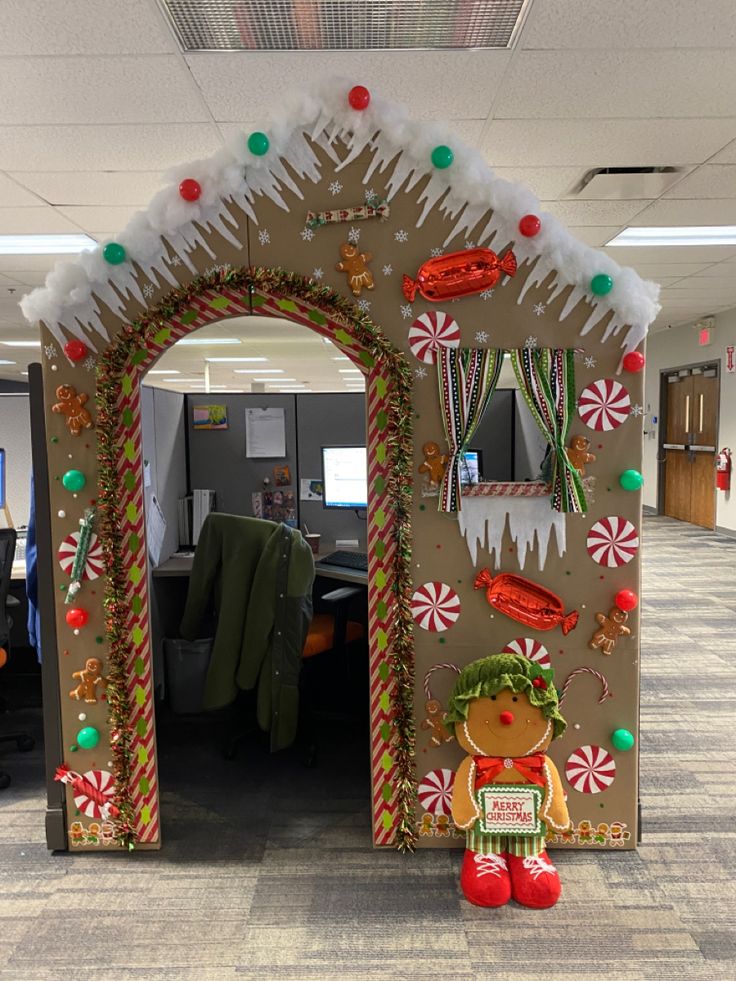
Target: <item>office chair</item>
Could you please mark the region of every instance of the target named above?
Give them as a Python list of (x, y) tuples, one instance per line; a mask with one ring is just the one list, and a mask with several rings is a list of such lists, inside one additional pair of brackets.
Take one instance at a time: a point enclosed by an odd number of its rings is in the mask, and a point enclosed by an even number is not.
[[(13, 622), (8, 610), (21, 606), (19, 600), (9, 595), (13, 562), (15, 553), (17, 534), (14, 528), (0, 529), (0, 669), (7, 663), (11, 629)], [(21, 732), (0, 733), (0, 742), (15, 742), (19, 751), (26, 751), (32, 749), (36, 742), (28, 734)], [(0, 789), (6, 789), (11, 781), (10, 775), (0, 769)], [(0, 700), (0, 712), (8, 710), (4, 700)]]

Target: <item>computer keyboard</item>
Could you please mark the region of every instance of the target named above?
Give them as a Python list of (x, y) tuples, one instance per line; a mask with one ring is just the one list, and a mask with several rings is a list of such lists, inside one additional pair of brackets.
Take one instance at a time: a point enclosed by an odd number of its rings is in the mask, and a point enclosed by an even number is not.
[(318, 562), (322, 563), (362, 571), (367, 571), (368, 565), (366, 553), (343, 550), (340, 550), (321, 558)]

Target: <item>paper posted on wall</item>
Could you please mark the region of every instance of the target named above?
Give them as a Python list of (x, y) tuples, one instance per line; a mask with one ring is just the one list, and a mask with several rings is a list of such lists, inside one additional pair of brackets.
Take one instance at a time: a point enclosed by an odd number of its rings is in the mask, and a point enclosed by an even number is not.
[(282, 458), (286, 456), (285, 412), (283, 408), (250, 408), (245, 410), (246, 416), (246, 457), (251, 458)]
[(149, 555), (153, 567), (157, 567), (161, 563), (163, 545), (167, 524), (164, 514), (155, 495), (150, 495), (146, 518), (146, 536)]

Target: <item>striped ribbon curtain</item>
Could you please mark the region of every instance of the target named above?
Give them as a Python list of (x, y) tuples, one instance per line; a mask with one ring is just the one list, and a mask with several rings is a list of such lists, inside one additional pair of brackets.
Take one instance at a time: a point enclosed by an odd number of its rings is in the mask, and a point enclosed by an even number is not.
[(523, 348), (511, 351), (512, 364), (521, 390), (538, 426), (550, 445), (552, 466), (552, 508), (560, 512), (581, 513), (588, 509), (581, 477), (569, 460), (566, 444), (575, 404), (574, 350)]
[(442, 512), (457, 512), (461, 510), (460, 464), (463, 452), (467, 447), (490, 400), (497, 384), (503, 360), (503, 352), (495, 349), (476, 349), (443, 347), (438, 352), (437, 365), (440, 403), (449, 452), (449, 461), (440, 487), (438, 509)]

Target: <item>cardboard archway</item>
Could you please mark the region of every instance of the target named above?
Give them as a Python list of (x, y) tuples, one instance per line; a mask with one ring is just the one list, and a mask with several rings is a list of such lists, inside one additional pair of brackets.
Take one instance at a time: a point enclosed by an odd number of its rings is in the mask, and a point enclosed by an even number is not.
[[(106, 836), (76, 828), (71, 842), (80, 848), (158, 843), (152, 709), (147, 659), (146, 577), (136, 399), (138, 377), (158, 350), (207, 320), (255, 312), (291, 318), (325, 332), (367, 371), (372, 493), (369, 526), (374, 843), (445, 847), (458, 841), (447, 818), (447, 798), (459, 752), (452, 742), (433, 742), (423, 706), (430, 696), (445, 699), (454, 668), (510, 645), (529, 656), (550, 658), (560, 689), (570, 679), (564, 707), (572, 725), (553, 751), (563, 773), (568, 759), (613, 760), (616, 780), (601, 787), (578, 779), (573, 765), (567, 787), (575, 830), (557, 844), (632, 847), (636, 835), (637, 754), (616, 751), (610, 734), (621, 727), (636, 733), (638, 713), (638, 613), (629, 614), (630, 637), (620, 638), (612, 658), (589, 644), (620, 589), (639, 590), (638, 538), (640, 495), (620, 485), (619, 474), (640, 468), (642, 375), (622, 370), (622, 355), (639, 347), (657, 310), (657, 289), (571, 237), (527, 190), (496, 179), (479, 155), (433, 124), (410, 122), (400, 109), (374, 97), (366, 110), (354, 110), (348, 102), (349, 83), (331, 83), (264, 127), (265, 139), (242, 135), (227, 151), (178, 169), (154, 201), (113, 242), (58, 268), (22, 305), (28, 319), (42, 324), (46, 405), (57, 405), (62, 384), (97, 400), (92, 427), (74, 435), (62, 412), (48, 415), (52, 525), (55, 542), (68, 538), (92, 500), (105, 553), (105, 589), (84, 583), (77, 599), (91, 619), (76, 635), (66, 621), (68, 576), (55, 564), (61, 691), (89, 657), (99, 657), (114, 677), (110, 700), (89, 706), (87, 724), (103, 734), (99, 749), (80, 749), (67, 763), (79, 773), (107, 771), (104, 761), (114, 760), (106, 788), (125, 819), (111, 819)], [(586, 509), (561, 511), (545, 486), (481, 484), (459, 500), (460, 515), (441, 510), (418, 472), (425, 442), (446, 442), (436, 376), (447, 346), (482, 360), (484, 351), (559, 351), (567, 366), (567, 410), (586, 391), (572, 430), (593, 438)], [(528, 577), (580, 614), (575, 633), (525, 625), (488, 606), (474, 586), (477, 570), (494, 562), (499, 571)], [(482, 288), (450, 293), (438, 304), (416, 275), (428, 260), (459, 251), (454, 270), (469, 273), (462, 257), (481, 247), (501, 258), (513, 250), (519, 269)], [(344, 244), (356, 244), (373, 279), (363, 277), (358, 297), (340, 264)], [(64, 745), (73, 745), (79, 728), (78, 704), (62, 698)], [(85, 474), (86, 488), (68, 492), (61, 479), (70, 468)], [(616, 696), (598, 700), (602, 683)]]

